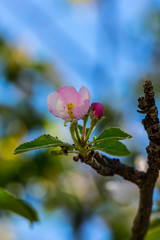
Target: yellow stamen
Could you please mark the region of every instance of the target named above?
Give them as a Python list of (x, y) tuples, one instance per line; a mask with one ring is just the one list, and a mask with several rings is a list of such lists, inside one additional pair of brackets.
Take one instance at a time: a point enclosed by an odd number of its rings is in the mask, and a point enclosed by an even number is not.
[(67, 109), (67, 112), (71, 119), (75, 119), (77, 117), (74, 116), (72, 111), (75, 105), (72, 103), (70, 103), (66, 105)]

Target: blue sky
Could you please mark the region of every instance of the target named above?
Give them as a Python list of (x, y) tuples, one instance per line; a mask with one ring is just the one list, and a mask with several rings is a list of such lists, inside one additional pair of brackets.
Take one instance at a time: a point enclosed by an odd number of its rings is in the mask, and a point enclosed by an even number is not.
[(65, 0), (49, 0), (45, 1), (39, 0), (31, 0), (27, 1), (15, 0), (14, 1), (6, 0), (0, 2), (0, 20), (1, 18), (0, 30), (7, 38), (11, 42), (20, 46), (36, 58), (49, 60), (53, 63), (60, 75), (62, 75), (65, 84), (73, 84), (78, 88), (84, 84), (92, 90), (96, 87), (98, 95), (102, 97), (106, 96), (105, 92), (100, 86), (104, 85), (104, 89), (108, 88), (111, 92), (113, 87), (117, 94), (123, 94), (123, 89), (120, 89), (120, 84), (132, 81), (139, 76), (143, 75), (149, 65), (150, 57), (152, 53), (152, 44), (154, 40), (148, 31), (143, 28), (143, 22), (149, 9), (159, 5), (157, 0), (147, 1), (137, 1), (131, 2), (126, 0), (120, 1), (101, 1), (101, 5), (92, 0), (87, 3), (75, 4), (71, 5), (69, 1)]

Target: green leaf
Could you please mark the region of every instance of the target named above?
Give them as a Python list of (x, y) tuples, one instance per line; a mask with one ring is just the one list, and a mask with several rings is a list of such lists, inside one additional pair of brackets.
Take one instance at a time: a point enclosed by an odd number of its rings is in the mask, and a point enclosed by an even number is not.
[(73, 149), (73, 146), (66, 143), (64, 143), (56, 138), (55, 138), (50, 135), (43, 135), (34, 140), (30, 142), (26, 142), (26, 143), (20, 145), (15, 149), (14, 154), (17, 154), (22, 153), (28, 151), (40, 149), (45, 148), (51, 148), (59, 146), (71, 146)]
[(132, 136), (127, 133), (123, 131), (119, 128), (109, 128), (105, 130), (97, 137), (96, 141), (103, 141), (101, 140), (110, 138), (114, 139), (121, 140), (128, 138), (131, 138)]
[(103, 139), (103, 141), (97, 142), (92, 146), (94, 150), (95, 149), (100, 150), (108, 154), (116, 156), (126, 156), (130, 155), (130, 152), (125, 145), (118, 141), (119, 140), (113, 139)]
[[(81, 135), (82, 135), (83, 131), (83, 127), (80, 125), (78, 125), (78, 128)], [(86, 128), (86, 136), (88, 134), (89, 128)]]
[(160, 226), (150, 229), (149, 230), (145, 238), (145, 240), (158, 240), (160, 237)]
[(145, 240), (155, 240), (159, 239), (160, 233), (160, 218), (157, 218), (153, 220), (150, 224), (149, 230), (146, 236)]
[(21, 216), (22, 216), (30, 221), (31, 223), (35, 221), (39, 221), (37, 213), (31, 206), (24, 201), (17, 198), (11, 194), (1, 188), (0, 189), (0, 208), (2, 209), (6, 209), (11, 211)]

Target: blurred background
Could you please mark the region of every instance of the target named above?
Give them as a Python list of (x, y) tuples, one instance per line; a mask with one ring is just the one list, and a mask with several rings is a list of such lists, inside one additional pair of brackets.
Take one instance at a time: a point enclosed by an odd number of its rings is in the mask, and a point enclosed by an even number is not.
[[(141, 123), (143, 116), (137, 113), (137, 99), (143, 92), (143, 84), (146, 79), (152, 80), (155, 88), (157, 104), (160, 109), (160, 0), (136, 0), (132, 1), (120, 0), (32, 0), (25, 1), (16, 0), (1, 0), (0, 5), (0, 186), (4, 188), (33, 205), (40, 214), (40, 223), (35, 223), (32, 228), (26, 219), (5, 211), (0, 211), (0, 240), (26, 240), (30, 239), (53, 240), (129, 240), (131, 226), (137, 209), (138, 199), (138, 189), (132, 184), (117, 176), (107, 178), (100, 176), (88, 166), (72, 160), (73, 155), (59, 156), (51, 155), (49, 151), (36, 151), (14, 156), (13, 151), (19, 144), (33, 139), (44, 133), (58, 136), (61, 140), (71, 142), (68, 127), (63, 127), (63, 120), (57, 119), (48, 112), (47, 99), (49, 93), (55, 91), (61, 86), (72, 85), (78, 90), (84, 84), (91, 93), (91, 102), (100, 102), (104, 105), (106, 119), (101, 122), (94, 134), (98, 134), (105, 128), (114, 126), (120, 127), (134, 137), (124, 142), (133, 154), (128, 158), (120, 158), (124, 162), (145, 171), (147, 167), (145, 147), (148, 143), (147, 136)], [(154, 194), (153, 212), (151, 218), (159, 221), (160, 197), (160, 182), (158, 181)], [(155, 237), (151, 240), (159, 240)]]

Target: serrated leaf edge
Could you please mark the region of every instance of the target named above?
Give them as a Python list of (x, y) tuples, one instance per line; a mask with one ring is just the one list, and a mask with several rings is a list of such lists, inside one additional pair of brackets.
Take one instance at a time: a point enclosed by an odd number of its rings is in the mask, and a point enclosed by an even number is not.
[(91, 149), (98, 150), (99, 150), (112, 156), (117, 156), (121, 157), (130, 156), (131, 154), (131, 153), (128, 149), (127, 147), (128, 153), (127, 155), (116, 155), (109, 153), (105, 151), (101, 148), (96, 147), (92, 146), (94, 147)]
[[(96, 140), (94, 141), (96, 142), (103, 141), (103, 140), (108, 138), (111, 139), (118, 139), (116, 140), (120, 139), (118, 140), (124, 140), (130, 138), (132, 138), (132, 135), (129, 134), (122, 130), (121, 128), (112, 127), (110, 128), (104, 129), (99, 135)], [(98, 139), (99, 136), (106, 130), (108, 129), (119, 129), (124, 133), (130, 135), (126, 137), (107, 137), (100, 139)]]
[[(57, 146), (67, 146), (70, 144), (65, 143), (58, 139), (53, 137), (54, 136), (52, 136), (48, 134), (44, 134), (40, 136), (29, 142), (26, 142), (19, 145), (14, 151), (14, 153), (15, 155), (21, 153), (34, 150), (46, 148), (51, 148), (57, 145)], [(25, 144), (34, 142), (34, 141), (39, 139), (39, 138), (43, 136), (48, 136), (52, 138), (61, 142), (62, 144), (60, 145), (60, 143), (54, 144), (50, 144), (40, 147), (36, 147), (23, 150), (23, 149), (18, 150), (18, 148), (19, 148)]]

